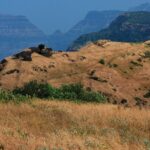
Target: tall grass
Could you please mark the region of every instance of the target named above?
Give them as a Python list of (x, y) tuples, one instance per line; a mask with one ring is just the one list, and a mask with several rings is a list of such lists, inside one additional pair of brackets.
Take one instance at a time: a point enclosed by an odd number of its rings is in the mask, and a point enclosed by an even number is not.
[(19, 106), (8, 103), (9, 104), (0, 104), (0, 143), (7, 149), (13, 150), (14, 149), (33, 149), (33, 150), (45, 148), (51, 150), (55, 149), (70, 150), (79, 150), (77, 149), (86, 150), (150, 150), (150, 110), (131, 108), (120, 108), (120, 109), (116, 106), (105, 104), (105, 105), (88, 103), (84, 104), (76, 104), (71, 102), (61, 101), (49, 101), (35, 100), (28, 104), (21, 103)]

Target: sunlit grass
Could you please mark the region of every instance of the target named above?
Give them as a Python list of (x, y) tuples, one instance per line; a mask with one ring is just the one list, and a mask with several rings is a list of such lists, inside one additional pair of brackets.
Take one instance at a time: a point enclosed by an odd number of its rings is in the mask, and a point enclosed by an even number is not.
[(77, 104), (69, 102), (35, 100), (29, 104), (21, 104), (17, 105), (8, 103), (9, 104), (0, 104), (0, 142), (7, 150), (12, 148), (16, 149), (21, 148), (31, 149), (42, 148), (70, 150), (82, 149), (85, 150), (90, 149), (94, 149), (98, 150), (100, 149), (121, 150), (134, 149), (139, 150), (150, 149), (150, 111), (145, 109), (141, 110), (134, 108), (128, 108), (126, 109), (111, 105), (105, 104)]

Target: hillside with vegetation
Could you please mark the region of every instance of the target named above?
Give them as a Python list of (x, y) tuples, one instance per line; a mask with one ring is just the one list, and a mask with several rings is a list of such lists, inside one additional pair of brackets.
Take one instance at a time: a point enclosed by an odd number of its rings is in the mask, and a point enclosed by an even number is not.
[[(107, 41), (99, 41), (91, 43), (87, 45), (78, 51), (74, 52), (57, 52), (43, 46), (29, 48), (13, 56), (7, 58), (1, 61), (0, 66), (0, 85), (2, 89), (10, 90), (12, 91), (17, 88), (22, 88), (17, 90), (17, 94), (28, 95), (32, 97), (34, 95), (39, 98), (44, 98), (37, 95), (47, 94), (46, 98), (67, 99), (91, 101), (103, 101), (103, 96), (105, 97), (105, 101), (115, 104), (122, 104), (125, 106), (134, 106), (149, 107), (150, 105), (149, 97), (150, 85), (150, 72), (149, 68), (150, 60), (150, 46), (149, 41), (142, 43), (126, 43)], [(39, 85), (35, 83), (31, 81), (36, 81), (41, 84)]]
[(88, 42), (92, 41), (96, 41), (102, 39), (106, 39), (114, 41), (127, 42), (140, 42), (145, 41), (150, 39), (150, 12), (129, 12), (119, 16), (118, 18), (111, 23), (109, 27), (105, 29), (98, 32), (88, 34), (80, 36), (77, 40), (76, 39), (70, 48), (69, 46), (69, 50), (76, 49), (78, 49), (84, 45)]

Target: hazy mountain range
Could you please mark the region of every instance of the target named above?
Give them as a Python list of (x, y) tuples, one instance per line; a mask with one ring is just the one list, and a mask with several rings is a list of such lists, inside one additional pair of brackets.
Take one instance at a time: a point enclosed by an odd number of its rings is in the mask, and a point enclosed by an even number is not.
[(129, 9), (129, 11), (150, 11), (150, 3), (144, 3), (140, 5)]
[(0, 58), (2, 58), (4, 57), (12, 54), (20, 49), (38, 44), (40, 42), (46, 42), (46, 35), (39, 29), (34, 25), (24, 16), (20, 16), (4, 15), (0, 14)]
[[(92, 32), (96, 32), (108, 27), (113, 20), (114, 20), (120, 15), (124, 13), (124, 11), (114, 10), (109, 10), (105, 11), (91, 11), (80, 21), (68, 31), (65, 34), (58, 30), (51, 35), (47, 35), (45, 34), (28, 20), (25, 16), (19, 16), (5, 15), (1, 14), (0, 17), (0, 59), (9, 55), (11, 55), (17, 51), (18, 51), (24, 48), (34, 46), (40, 43), (44, 43), (50, 47), (57, 50), (65, 50), (79, 37), (84, 34), (90, 33)], [(146, 3), (141, 5), (134, 8), (129, 9), (129, 11), (140, 11), (138, 10), (150, 11), (150, 4)]]
[(61, 33), (61, 31), (57, 31), (52, 35), (49, 38), (49, 45), (50, 45), (55, 49), (67, 49), (70, 44), (77, 38), (81, 35), (84, 34), (92, 32), (95, 32), (105, 28), (108, 27), (111, 22), (122, 13), (123, 13), (123, 11), (113, 10), (109, 10), (107, 11), (92, 11), (88, 13), (84, 19), (79, 22), (67, 32), (65, 33)]
[[(112, 21), (116, 19), (119, 15), (123, 14), (126, 11), (114, 10), (108, 10), (106, 11), (92, 11), (88, 13), (84, 19), (80, 21), (73, 27), (67, 32), (65, 33), (60, 32), (62, 31), (57, 31), (52, 34), (49, 38), (49, 45), (50, 45), (55, 49), (67, 49), (69, 45), (70, 46), (72, 42), (78, 38), (80, 36), (84, 34), (87, 34), (93, 32), (99, 31), (103, 29), (108, 27)], [(150, 3), (145, 3), (140, 5), (129, 9), (128, 11), (150, 11)]]
[(81, 36), (76, 40), (74, 42), (70, 48), (69, 48), (70, 50), (75, 49), (77, 49), (84, 45), (88, 42), (92, 41), (93, 42), (102, 39), (106, 39), (114, 41), (127, 42), (139, 42), (143, 41), (150, 40), (150, 12), (140, 11), (136, 12), (127, 12), (121, 15), (111, 23), (109, 27), (98, 32), (95, 32), (87, 34)]

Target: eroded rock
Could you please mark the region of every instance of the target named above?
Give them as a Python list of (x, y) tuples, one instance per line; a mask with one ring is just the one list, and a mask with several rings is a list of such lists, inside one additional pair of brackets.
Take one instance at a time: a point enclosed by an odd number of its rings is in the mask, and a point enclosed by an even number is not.
[(14, 57), (16, 59), (20, 59), (24, 61), (32, 61), (32, 51), (22, 51), (22, 52), (15, 54)]

